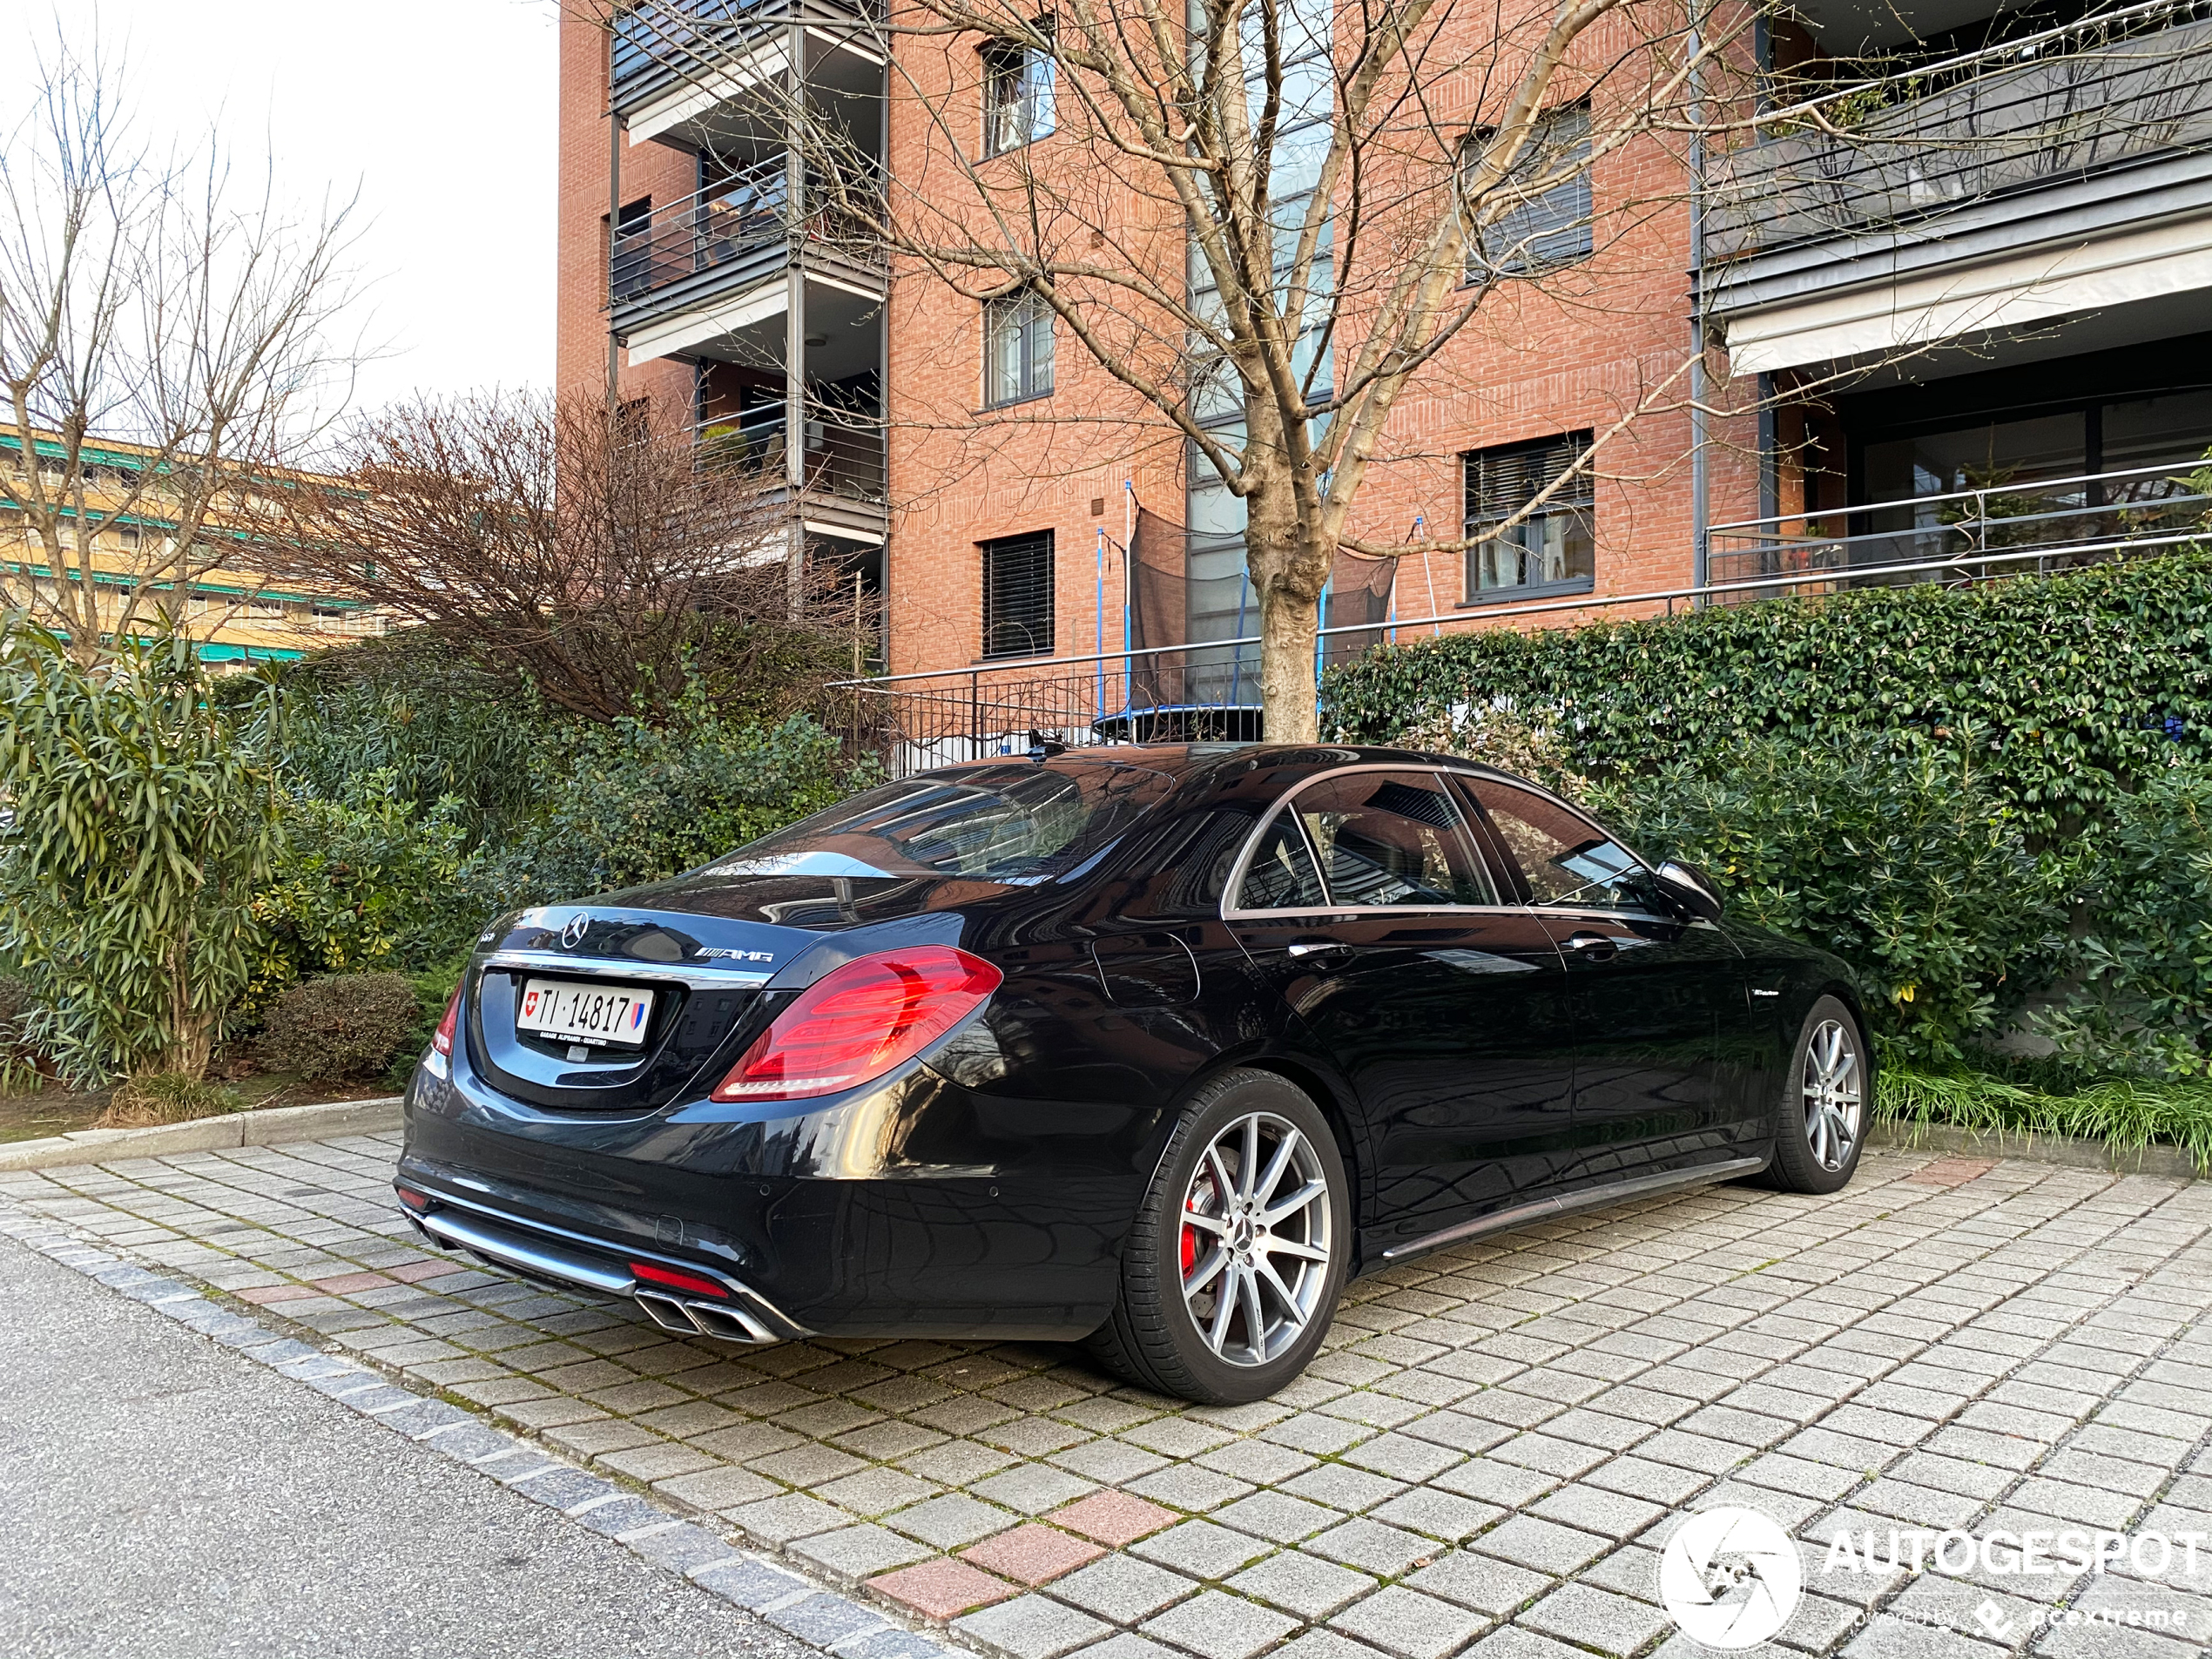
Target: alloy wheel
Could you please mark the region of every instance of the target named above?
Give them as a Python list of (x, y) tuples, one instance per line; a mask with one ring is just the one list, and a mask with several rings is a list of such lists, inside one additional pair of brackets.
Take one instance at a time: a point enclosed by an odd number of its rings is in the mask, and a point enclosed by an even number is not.
[(1813, 1028), (1806, 1047), (1800, 1082), (1807, 1139), (1812, 1156), (1824, 1169), (1832, 1171), (1844, 1167), (1859, 1139), (1863, 1118), (1862, 1074), (1854, 1035), (1842, 1022), (1826, 1019)]
[(1324, 1164), (1303, 1131), (1273, 1113), (1254, 1112), (1236, 1119), (1214, 1136), (1198, 1162), (1182, 1207), (1178, 1236), (1184, 1301), (1197, 1331), (1215, 1356), (1231, 1365), (1253, 1367), (1275, 1359), (1298, 1341), (1312, 1322), (1327, 1285), (1332, 1245), (1330, 1197)]

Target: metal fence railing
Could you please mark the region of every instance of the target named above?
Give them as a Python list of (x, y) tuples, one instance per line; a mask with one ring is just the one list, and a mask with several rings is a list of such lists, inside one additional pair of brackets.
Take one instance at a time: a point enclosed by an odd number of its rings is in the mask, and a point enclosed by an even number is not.
[[(1264, 737), (1255, 636), (1223, 641), (856, 678), (828, 687), (828, 720), (846, 729), (854, 748), (876, 753), (896, 776), (965, 760), (1027, 752), (1031, 732), (1072, 747), (1129, 741), (1253, 741)], [(1786, 529), (1798, 518), (1752, 520), (1716, 529), (1753, 536), (1753, 544), (1727, 556), (1750, 567), (1702, 585), (1487, 606), (1480, 610), (1322, 629), (1315, 675), (1340, 660), (1336, 641), (1399, 643), (1471, 627), (1595, 620), (1619, 611), (1657, 617), (1704, 605), (1837, 593), (1854, 587), (1936, 582), (1964, 586), (2212, 544), (2211, 496), (2184, 491), (2160, 503), (2184, 512), (2177, 527), (2150, 534), (2062, 540), (2040, 535), (2022, 545), (1990, 540), (1990, 529), (2026, 522), (1986, 514), (1964, 534), (1980, 541), (1925, 556), (1862, 563), (1823, 552), (1852, 546), (1849, 535), (1805, 542)], [(2107, 482), (2134, 474), (2099, 474)], [(1836, 517), (1876, 509), (1844, 509)], [(1989, 495), (1969, 490), (1953, 500)]]
[(1777, 249), (1897, 221), (2163, 151), (2198, 148), (2212, 138), (2212, 21), (2199, 3), (2133, 6), (1957, 60), (1812, 96), (1779, 114), (1757, 141), (1716, 156), (1706, 172), (1704, 253), (1710, 260)]
[[(824, 412), (806, 420), (805, 489), (874, 505), (886, 501), (885, 435), (880, 422), (861, 415), (844, 415)], [(779, 404), (700, 421), (692, 429), (703, 457), (757, 467), (772, 476), (786, 469), (786, 412)]]
[[(708, 273), (744, 263), (790, 239), (794, 228), (788, 208), (788, 177), (779, 158), (759, 165), (678, 200), (656, 206), (643, 222), (627, 226), (612, 239), (610, 253), (610, 296), (616, 307), (627, 307)], [(846, 256), (878, 264), (863, 228), (853, 224), (846, 215), (818, 202), (807, 207), (798, 230), (810, 240), (833, 243)]]
[(1720, 524), (1710, 529), (1710, 574), (1715, 583), (1733, 583), (1784, 573), (1799, 577), (1832, 571), (1853, 583), (1894, 580), (1877, 574), (1885, 568), (1939, 566), (1946, 559), (2014, 555), (2049, 570), (2060, 559), (2074, 564), (2202, 527), (2212, 496), (2195, 489), (2190, 475), (2167, 466), (2129, 469), (2050, 479), (1999, 482), (1958, 491)]

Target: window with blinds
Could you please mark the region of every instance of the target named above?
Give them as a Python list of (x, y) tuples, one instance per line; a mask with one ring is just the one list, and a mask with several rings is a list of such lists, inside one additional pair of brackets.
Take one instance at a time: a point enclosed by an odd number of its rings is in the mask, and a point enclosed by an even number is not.
[(984, 314), (986, 345), (986, 405), (994, 407), (1050, 395), (1054, 382), (1054, 347), (1053, 318), (1049, 307), (1033, 291), (1025, 289), (986, 301)]
[(1054, 648), (1054, 536), (1051, 531), (982, 543), (982, 656), (985, 659), (1050, 654)]
[[(1499, 188), (1513, 203), (1504, 213), (1480, 232), (1469, 253), (1469, 281), (1532, 274), (1586, 260), (1593, 252), (1590, 122), (1588, 105), (1576, 103), (1541, 116), (1514, 165)], [(1469, 144), (1467, 154), (1470, 165), (1494, 134), (1484, 131)], [(1577, 169), (1568, 177), (1541, 191), (1532, 187), (1567, 168)]]
[[(1472, 451), (1465, 456), (1467, 550), (1466, 598), (1468, 603), (1493, 602), (1539, 591), (1584, 591), (1595, 584), (1595, 489), (1588, 471), (1576, 472), (1532, 510), (1539, 495), (1573, 469), (1589, 450), (1593, 434), (1587, 429), (1539, 441)], [(1531, 509), (1516, 523), (1506, 523), (1525, 509)]]

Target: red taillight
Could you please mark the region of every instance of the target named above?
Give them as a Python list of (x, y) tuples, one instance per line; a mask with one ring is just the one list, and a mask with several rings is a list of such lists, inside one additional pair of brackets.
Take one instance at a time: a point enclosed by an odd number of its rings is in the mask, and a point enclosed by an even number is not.
[(636, 1278), (653, 1284), (694, 1293), (708, 1295), (726, 1299), (730, 1295), (728, 1288), (717, 1281), (698, 1275), (644, 1261), (631, 1261), (626, 1265)]
[(405, 1206), (418, 1212), (427, 1212), (432, 1207), (433, 1200), (428, 1196), (417, 1190), (401, 1186), (396, 1189), (397, 1196)]
[(442, 1018), (434, 1035), (433, 1047), (440, 1055), (451, 1055), (456, 1029), (461, 987), (457, 984), (451, 996)]
[(883, 1076), (948, 1032), (976, 1009), (1003, 981), (1000, 970), (975, 957), (950, 947), (921, 947), (863, 957), (840, 966), (805, 990), (783, 1011), (713, 1092), (716, 1101), (790, 1099), (837, 1093)]

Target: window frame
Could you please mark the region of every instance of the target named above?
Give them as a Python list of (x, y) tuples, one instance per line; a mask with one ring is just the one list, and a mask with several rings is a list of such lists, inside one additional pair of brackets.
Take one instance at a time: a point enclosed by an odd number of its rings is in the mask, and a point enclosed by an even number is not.
[[(980, 612), (979, 663), (996, 663), (1051, 656), (1056, 646), (1056, 612), (1057, 550), (1055, 531), (1049, 528), (979, 541)], [(1010, 550), (1018, 544), (1041, 543), (1043, 546), (1044, 641), (1041, 646), (1034, 643), (1025, 649), (994, 651), (990, 648), (994, 625), (992, 613), (993, 559), (1000, 550)]]
[(1462, 574), (1462, 594), (1455, 609), (1478, 609), (1528, 599), (1560, 597), (1594, 591), (1595, 582), (1597, 509), (1595, 476), (1586, 469), (1580, 474), (1581, 489), (1564, 505), (1556, 497), (1521, 520), (1524, 527), (1573, 514), (1585, 515), (1590, 549), (1591, 571), (1554, 581), (1525, 582), (1513, 586), (1483, 589), (1473, 585), (1480, 550), (1496, 539), (1494, 535), (1478, 537), (1477, 527), (1488, 522), (1478, 516), (1476, 469), (1483, 456), (1503, 456), (1565, 443), (1575, 447), (1570, 467), (1585, 459), (1595, 446), (1595, 428), (1580, 428), (1540, 438), (1482, 447), (1461, 452), (1463, 509), (1462, 533), (1466, 540)]
[[(1584, 131), (1575, 147), (1585, 152), (1583, 167), (1576, 174), (1537, 196), (1523, 198), (1509, 212), (1533, 212), (1565, 192), (1573, 191), (1580, 197), (1581, 215), (1523, 238), (1526, 258), (1510, 266), (1493, 262), (1483, 251), (1484, 235), (1498, 232), (1501, 220), (1470, 235), (1460, 286), (1470, 287), (1487, 280), (1528, 280), (1563, 269), (1594, 259), (1595, 206), (1589, 101), (1587, 97), (1552, 106), (1536, 114), (1530, 139), (1515, 165), (1516, 172), (1531, 158), (1556, 152), (1546, 132), (1572, 115), (1580, 118)], [(1558, 257), (1537, 257), (1535, 243), (1569, 230), (1581, 231), (1581, 246)], [(1495, 136), (1496, 128), (1482, 128), (1471, 135), (1462, 153), (1462, 166)]]
[[(1335, 768), (1300, 779), (1259, 813), (1234, 863), (1220, 903), (1223, 920), (1273, 920), (1305, 916), (1348, 920), (1372, 916), (1399, 916), (1440, 913), (1461, 915), (1524, 913), (1529, 906), (1504, 900), (1505, 887), (1498, 881), (1498, 860), (1488, 843), (1489, 826), (1469, 807), (1472, 790), (1456, 791), (1447, 780), (1444, 792), (1454, 799), (1468, 833), (1468, 849), (1482, 867), (1499, 903), (1358, 906), (1337, 902), (1325, 866), (1294, 804), (1298, 796), (1318, 784), (1362, 773), (1421, 773), (1446, 779), (1470, 775), (1441, 766), (1399, 762), (1374, 762)], [(1238, 904), (1248, 871), (1271, 824), (1285, 811), (1291, 813), (1321, 886), (1325, 903), (1319, 908), (1248, 909)]]
[[(1056, 314), (1035, 289), (1027, 287), (982, 301), (982, 408), (995, 409), (1051, 397), (1056, 390)], [(1012, 325), (1019, 341), (1020, 366), (1017, 388), (1011, 395), (997, 396), (997, 348), (1001, 315), (1019, 307), (1018, 318)], [(1040, 376), (1040, 355), (1035, 347), (1040, 328), (1044, 343)]]
[(1567, 900), (1538, 901), (1519, 862), (1474, 787), (1477, 781), (1525, 792), (1553, 806), (1588, 827), (1596, 837), (1621, 848), (1658, 889), (1655, 865), (1620, 836), (1561, 797), (1527, 780), (1510, 776), (1456, 772), (1448, 774), (1460, 779), (1462, 811), (1480, 825), (1487, 853), (1492, 861), (1493, 881), (1501, 893), (1510, 890), (1521, 895), (1520, 907), (1539, 915), (1581, 914), (1632, 918), (1672, 923), (1703, 921), (1663, 910), (1612, 907)]
[[(981, 156), (985, 159), (1014, 153), (1050, 137), (1056, 130), (1056, 60), (1033, 47), (1001, 41), (984, 42), (979, 51), (983, 64)], [(1028, 118), (1020, 125), (1023, 136), (1013, 142), (1001, 142), (1006, 134), (1001, 118), (1023, 109)], [(1018, 89), (1010, 99), (1001, 102), (1001, 89), (1010, 82)], [(1042, 64), (1042, 78), (1034, 71)], [(1041, 100), (1040, 89), (1049, 89)], [(1044, 125), (1039, 125), (1041, 107)]]

